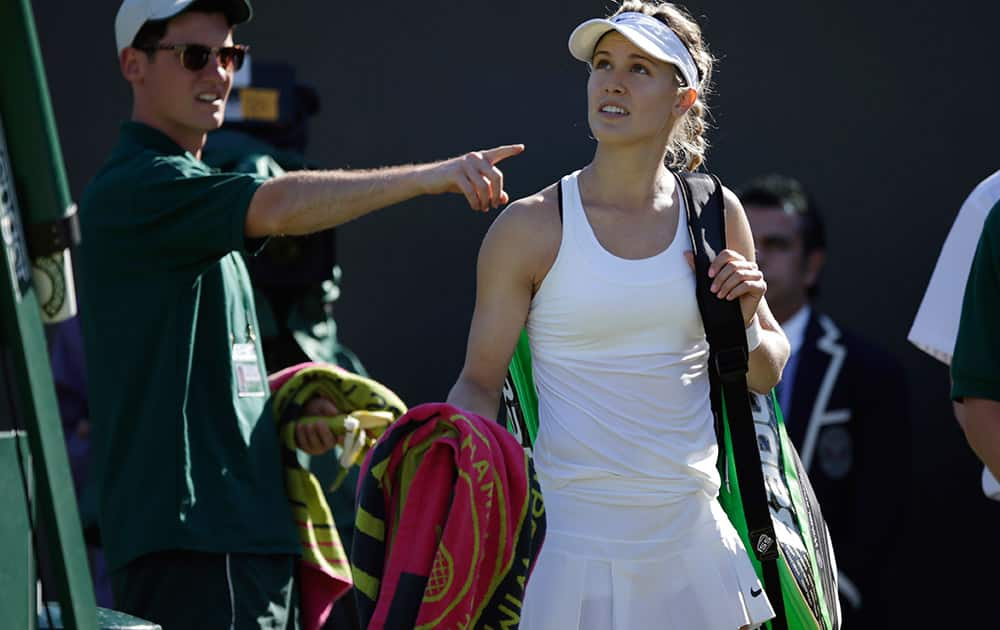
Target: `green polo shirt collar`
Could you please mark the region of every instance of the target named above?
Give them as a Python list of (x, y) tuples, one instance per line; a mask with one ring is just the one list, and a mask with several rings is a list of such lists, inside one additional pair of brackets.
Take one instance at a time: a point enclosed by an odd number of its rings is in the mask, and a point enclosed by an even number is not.
[(121, 124), (120, 135), (121, 143), (126, 146), (131, 144), (140, 149), (149, 149), (165, 155), (173, 155), (189, 157), (191, 159), (198, 159), (192, 154), (183, 148), (167, 135), (161, 131), (144, 123), (133, 121), (126, 121)]

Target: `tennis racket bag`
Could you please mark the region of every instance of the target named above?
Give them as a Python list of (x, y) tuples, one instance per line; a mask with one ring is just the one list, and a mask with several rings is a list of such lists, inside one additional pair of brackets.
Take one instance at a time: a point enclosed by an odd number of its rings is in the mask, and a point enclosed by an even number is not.
[(709, 365), (712, 403), (720, 449), (719, 467), (722, 480), (719, 501), (742, 538), (777, 615), (767, 626), (772, 630), (839, 630), (840, 620), (836, 562), (826, 522), (794, 445), (786, 433), (782, 414), (774, 392), (763, 394), (752, 392), (747, 387), (748, 353), (744, 324), (738, 300), (721, 300), (709, 291), (708, 267), (716, 254), (726, 248), (724, 209), (721, 184), (713, 175), (689, 172), (678, 178), (684, 195), (696, 272), (697, 298), (710, 349)]

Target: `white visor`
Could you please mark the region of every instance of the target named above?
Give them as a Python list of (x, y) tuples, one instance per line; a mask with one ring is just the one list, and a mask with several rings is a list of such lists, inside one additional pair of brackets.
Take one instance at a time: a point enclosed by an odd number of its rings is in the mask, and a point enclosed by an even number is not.
[(673, 65), (683, 77), (688, 87), (699, 90), (698, 69), (689, 51), (673, 30), (656, 18), (637, 12), (623, 12), (609, 19), (592, 19), (584, 22), (574, 29), (569, 39), (569, 50), (575, 58), (591, 64), (596, 45), (603, 36), (612, 30), (617, 32), (653, 58)]

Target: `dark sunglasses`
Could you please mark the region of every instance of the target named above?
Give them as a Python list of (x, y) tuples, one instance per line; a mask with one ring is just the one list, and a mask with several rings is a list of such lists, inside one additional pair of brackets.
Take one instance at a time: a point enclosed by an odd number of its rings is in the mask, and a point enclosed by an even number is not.
[(244, 45), (236, 45), (225, 47), (210, 47), (198, 44), (161, 44), (154, 46), (139, 49), (148, 52), (160, 50), (166, 50), (174, 52), (178, 57), (183, 67), (188, 70), (194, 72), (202, 70), (208, 63), (211, 56), (217, 56), (220, 66), (234, 72), (239, 71), (242, 66), (249, 47)]

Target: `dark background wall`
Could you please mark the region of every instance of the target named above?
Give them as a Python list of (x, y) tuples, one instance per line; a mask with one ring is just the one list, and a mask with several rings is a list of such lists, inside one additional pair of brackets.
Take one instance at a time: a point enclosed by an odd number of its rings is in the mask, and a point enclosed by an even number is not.
[[(807, 3), (781, 0), (767, 3), (690, 3), (719, 59), (709, 168), (732, 186), (759, 172), (777, 170), (799, 176), (822, 202), (828, 222), (830, 249), (821, 306), (850, 326), (881, 342), (904, 361), (910, 381), (914, 431), (899, 433), (899, 448), (913, 450), (914, 468), (897, 472), (897, 490), (911, 497), (912, 517), (903, 535), (910, 555), (899, 562), (895, 602), (902, 627), (993, 619), (994, 580), (973, 580), (970, 572), (991, 574), (1000, 559), (995, 542), (1000, 506), (981, 497), (978, 466), (949, 410), (947, 370), (910, 346), (905, 338), (943, 240), (961, 202), (977, 182), (999, 167), (995, 33), (1000, 5), (957, 1)], [(256, 18), (236, 34), (261, 59), (289, 61), (319, 92), (322, 110), (310, 127), (309, 158), (331, 167), (367, 167), (445, 157), (502, 143), (524, 142), (527, 152), (503, 164), (511, 197), (528, 195), (588, 161), (593, 147), (586, 124), (584, 88), (587, 70), (566, 53), (566, 38), (575, 23), (607, 12), (609, 0), (468, 2), (264, 2), (255, 2)], [(495, 215), (473, 214), (458, 196), (416, 199), (339, 228), (338, 245), (345, 276), (337, 317), (342, 339), (360, 355), (373, 376), (395, 388), (410, 405), (443, 399), (460, 368), (474, 296), (474, 264), (479, 242)], [(129, 92), (117, 69), (112, 23), (118, 2), (85, 3), (44, 0), (34, 8), (72, 193), (76, 199), (114, 143), (118, 122), (129, 115)]]

